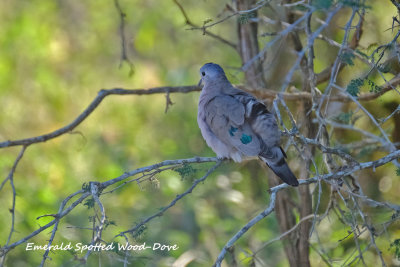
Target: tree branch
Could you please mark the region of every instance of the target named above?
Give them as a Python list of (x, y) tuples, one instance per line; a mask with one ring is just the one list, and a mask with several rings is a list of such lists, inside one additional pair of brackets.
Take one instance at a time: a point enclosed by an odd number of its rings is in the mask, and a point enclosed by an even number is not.
[(276, 195), (276, 191), (272, 192), (270, 198), (270, 202), (267, 208), (251, 220), (236, 233), (226, 244), (222, 249), (216, 261), (213, 266), (214, 267), (220, 267), (221, 263), (230, 247), (232, 247), (237, 240), (242, 236), (252, 227), (258, 222), (272, 213), (275, 208)]
[[(124, 89), (120, 88), (108, 89), (101, 89), (98, 94), (81, 114), (69, 124), (63, 127), (49, 133), (34, 137), (16, 140), (11, 140), (0, 142), (0, 148), (24, 145), (30, 145), (36, 143), (45, 142), (64, 134), (70, 132), (74, 129), (88, 117), (100, 104), (104, 98), (110, 95), (144, 95), (159, 94), (163, 93), (167, 94), (172, 93), (186, 93), (200, 91), (201, 87), (193, 85), (191, 86), (181, 86), (173, 87), (169, 86), (144, 89)], [(261, 99), (275, 99), (279, 93), (284, 100), (293, 101), (303, 101), (312, 99), (312, 95), (308, 92), (290, 93), (280, 93), (270, 89), (258, 90), (239, 85), (238, 87), (251, 93)], [(386, 93), (392, 90), (392, 88), (400, 84), (400, 75), (393, 78), (382, 86), (380, 92), (362, 94), (357, 97), (358, 101), (368, 101), (373, 100)], [(341, 94), (336, 96), (331, 96), (330, 101), (335, 101), (348, 102), (352, 101), (351, 97), (345, 94)]]
[[(63, 199), (57, 214), (52, 214), (53, 220), (45, 225), (34, 231), (30, 234), (19, 240), (11, 244), (0, 247), (0, 257), (4, 257), (11, 250), (25, 242), (45, 230), (54, 225), (51, 237), (49, 241), (48, 246), (52, 244), (60, 219), (69, 214), (75, 207), (92, 194), (93, 192), (82, 189)], [(136, 169), (132, 171), (127, 172), (120, 176), (102, 183), (96, 183), (98, 191), (104, 189), (131, 176), (141, 173), (147, 172), (167, 165), (179, 165), (187, 163), (194, 163), (217, 162), (214, 166), (210, 168), (208, 172), (201, 178), (195, 181), (193, 185), (186, 191), (182, 194), (177, 196), (170, 205), (172, 206), (179, 200), (192, 191), (198, 184), (206, 179), (222, 162), (216, 158), (206, 157), (201, 158), (199, 157), (186, 159), (169, 160), (145, 167)], [(71, 199), (79, 194), (83, 194), (78, 199), (65, 209), (64, 208)], [(49, 248), (45, 253), (42, 260), (42, 266), (43, 266), (49, 252)], [(146, 222), (150, 221), (152, 219), (148, 219)], [(42, 215), (37, 218), (43, 217)]]
[(57, 137), (61, 135), (71, 131), (75, 128), (91, 114), (99, 105), (106, 96), (111, 95), (143, 95), (163, 93), (173, 93), (177, 92), (184, 93), (201, 90), (199, 86), (182, 86), (180, 87), (160, 87), (148, 89), (139, 89), (133, 90), (117, 88), (113, 89), (105, 90), (107, 89), (100, 90), (98, 94), (85, 110), (73, 121), (69, 124), (61, 128), (49, 133), (35, 137), (17, 140), (1, 142), (0, 144), (0, 148), (22, 145), (28, 145), (32, 144), (46, 141)]
[(132, 228), (125, 231), (121, 232), (117, 235), (115, 237), (123, 236), (127, 233), (131, 233), (132, 234), (134, 233), (143, 226), (150, 221), (155, 218), (164, 215), (162, 214), (177, 203), (177, 202), (188, 194), (192, 192), (195, 187), (200, 183), (204, 181), (215, 169), (219, 167), (222, 162), (223, 161), (217, 161), (215, 165), (209, 169), (205, 175), (201, 178), (194, 181), (192, 186), (183, 193), (179, 195), (177, 195), (175, 199), (170, 202), (170, 204), (165, 207), (164, 207), (158, 212), (150, 216), (143, 220)]
[[(200, 27), (192, 22), (189, 18), (186, 12), (183, 7), (177, 0), (173, 0), (173, 2), (177, 5), (180, 10), (182, 14), (185, 19), (185, 23), (188, 25), (194, 27), (191, 29), (201, 29), (203, 32), (203, 34), (207, 35), (231, 47), (236, 50), (237, 50), (237, 44), (223, 38), (222, 37), (211, 32), (206, 29), (207, 28), (206, 26)], [(237, 14), (234, 14), (225, 19), (227, 19)], [(210, 26), (211, 25), (207, 26), (210, 27)]]
[(124, 61), (128, 64), (130, 69), (129, 73), (130, 77), (134, 72), (134, 66), (128, 56), (127, 49), (125, 31), (125, 21), (126, 15), (123, 11), (120, 5), (119, 0), (114, 0), (114, 3), (120, 17), (120, 20), (119, 31), (121, 39), (121, 59), (119, 68), (120, 67), (121, 68)]
[[(400, 158), (400, 150), (391, 153), (380, 159), (379, 160), (361, 163), (357, 165), (351, 166), (346, 166), (342, 169), (336, 172), (317, 176), (307, 179), (303, 180), (299, 180), (299, 185), (306, 185), (318, 182), (319, 179), (323, 180), (328, 181), (346, 176), (363, 169), (372, 168), (376, 168), (394, 160)], [(268, 190), (270, 193), (270, 202), (267, 208), (241, 228), (226, 244), (222, 249), (213, 266), (219, 267), (227, 252), (230, 247), (234, 245), (237, 240), (241, 237), (252, 227), (258, 222), (264, 218), (271, 214), (275, 207), (276, 193), (286, 188), (291, 187), (287, 184), (281, 184)]]

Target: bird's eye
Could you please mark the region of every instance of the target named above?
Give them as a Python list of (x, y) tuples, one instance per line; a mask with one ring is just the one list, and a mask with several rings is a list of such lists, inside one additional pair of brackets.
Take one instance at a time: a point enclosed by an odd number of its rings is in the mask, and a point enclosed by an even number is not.
[(205, 72), (202, 72), (202, 76), (205, 76)]

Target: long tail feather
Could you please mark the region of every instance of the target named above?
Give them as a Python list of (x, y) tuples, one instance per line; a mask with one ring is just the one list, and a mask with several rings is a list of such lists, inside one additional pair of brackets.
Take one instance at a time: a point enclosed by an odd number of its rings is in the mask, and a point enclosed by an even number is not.
[(288, 184), (292, 186), (296, 186), (300, 185), (296, 177), (290, 169), (285, 160), (283, 156), (277, 161), (272, 161), (266, 158), (262, 157), (260, 157), (270, 168), (281, 180)]

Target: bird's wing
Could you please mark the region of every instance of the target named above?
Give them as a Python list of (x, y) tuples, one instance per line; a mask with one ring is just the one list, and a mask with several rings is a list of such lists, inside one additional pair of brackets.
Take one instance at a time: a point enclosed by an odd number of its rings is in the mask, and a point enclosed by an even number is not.
[(280, 132), (275, 117), (267, 109), (265, 105), (251, 96), (243, 94), (237, 94), (236, 98), (239, 98), (242, 103), (245, 103), (246, 113), (246, 117), (245, 121), (248, 121), (251, 128), (255, 134), (260, 137), (261, 141), (260, 142), (261, 146), (259, 156), (273, 171), (277, 175), (285, 182), (293, 186), (298, 186), (299, 184), (298, 180), (288, 166), (285, 160), (286, 155), (283, 149), (279, 146), (280, 140)]
[(267, 108), (263, 103), (256, 99), (252, 96), (246, 93), (235, 94), (235, 98), (244, 105), (245, 109), (245, 121), (248, 122), (255, 134), (259, 136), (263, 144), (268, 147), (272, 147), (279, 146), (280, 142), (280, 132), (275, 118), (273, 114), (269, 112)]
[(212, 131), (222, 142), (235, 148), (247, 156), (257, 156), (260, 152), (260, 141), (258, 137), (254, 132), (246, 120), (246, 109), (245, 105), (232, 95), (218, 95), (210, 100), (205, 107), (206, 116), (206, 121)]

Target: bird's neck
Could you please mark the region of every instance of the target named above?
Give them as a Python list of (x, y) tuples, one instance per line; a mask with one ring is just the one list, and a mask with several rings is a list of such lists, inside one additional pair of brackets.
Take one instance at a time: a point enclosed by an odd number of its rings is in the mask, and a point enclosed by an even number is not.
[(204, 84), (203, 90), (207, 91), (207, 93), (215, 92), (222, 93), (223, 93), (224, 89), (227, 89), (232, 87), (231, 83), (226, 78), (224, 79), (220, 79), (216, 80), (208, 81)]

